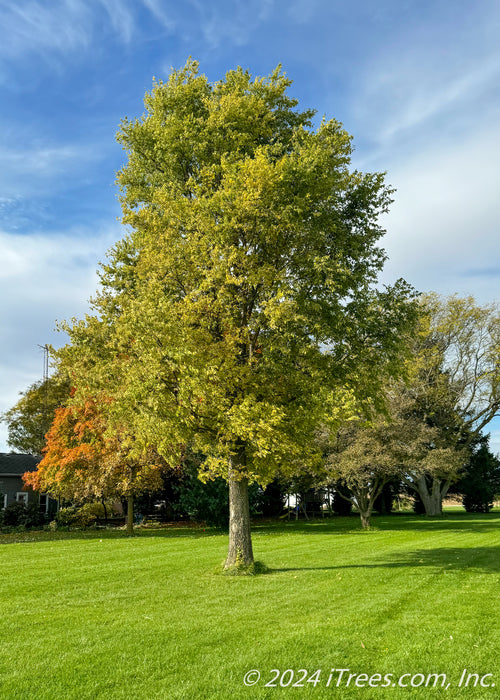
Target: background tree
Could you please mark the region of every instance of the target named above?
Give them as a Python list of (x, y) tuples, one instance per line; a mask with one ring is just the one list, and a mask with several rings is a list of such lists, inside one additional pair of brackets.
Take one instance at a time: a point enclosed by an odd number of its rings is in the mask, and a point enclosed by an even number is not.
[(380, 505), (380, 497), (384, 489), (393, 481), (404, 484), (410, 491), (419, 495), (428, 515), (440, 515), (442, 499), (451, 484), (459, 478), (459, 474), (467, 459), (467, 448), (458, 443), (454, 432), (448, 422), (444, 427), (423, 414), (403, 383), (392, 382), (386, 388), (385, 409), (382, 413), (372, 408), (372, 418), (347, 422), (335, 435), (323, 430), (319, 437), (332, 477), (341, 480), (341, 485), (348, 488), (347, 496), (360, 512), (364, 526), (368, 524), (372, 511)]
[[(415, 383), (405, 386), (400, 383), (392, 387), (388, 403), (390, 407), (390, 422), (388, 426), (388, 442), (392, 458), (399, 467), (399, 476), (410, 492), (416, 493), (423, 503), (426, 514), (432, 516), (440, 515), (442, 511), (442, 501), (452, 483), (458, 479), (468, 457), (467, 443), (463, 441), (459, 418), (446, 401), (422, 405), (421, 396), (414, 396)], [(426, 401), (433, 392), (428, 391), (424, 394)], [(426, 388), (432, 387), (432, 381)]]
[[(406, 403), (406, 416), (419, 416), (428, 427), (434, 428), (437, 442), (441, 450), (447, 450), (451, 460), (446, 459), (446, 452), (434, 452), (428, 456), (433, 462), (432, 471), (421, 471), (425, 462), (419, 459), (412, 465), (407, 461), (406, 485), (418, 495), (428, 515), (441, 514), (443, 499), (453, 482), (457, 480), (460, 461), (464, 467), (468, 458), (465, 452), (481, 434), (481, 430), (498, 413), (500, 394), (499, 388), (500, 366), (500, 310), (497, 304), (478, 306), (472, 297), (462, 298), (455, 296), (445, 298), (431, 292), (420, 298), (420, 321), (418, 333), (413, 337), (411, 357), (408, 361), (407, 382), (397, 388)], [(440, 453), (443, 458), (435, 462)], [(415, 455), (421, 454), (417, 447)], [(458, 450), (457, 455), (453, 455), (453, 450)]]
[(56, 409), (54, 421), (48, 433), (43, 457), (36, 472), (26, 473), (23, 478), (26, 484), (39, 491), (43, 491), (64, 499), (81, 501), (125, 497), (127, 501), (127, 532), (133, 535), (133, 504), (135, 496), (149, 490), (155, 490), (162, 485), (161, 475), (164, 465), (158, 456), (151, 450), (140, 459), (131, 456), (127, 443), (127, 437), (123, 432), (119, 437), (107, 435), (103, 412), (95, 401), (87, 400), (84, 406), (72, 406)]
[(14, 406), (0, 416), (0, 420), (6, 423), (8, 428), (8, 444), (15, 451), (36, 455), (41, 455), (45, 444), (45, 436), (51, 425), (54, 418), (55, 410), (65, 404), (68, 399), (70, 391), (70, 383), (68, 378), (62, 374), (57, 373), (46, 380), (33, 383), (25, 392), (21, 392), (21, 397)]
[(479, 437), (482, 431), (500, 411), (500, 306), (495, 303), (479, 306), (472, 296), (461, 298), (457, 296), (441, 297), (436, 294), (426, 294), (421, 298), (422, 324), (417, 348), (420, 364), (435, 373), (437, 365), (447, 382), (447, 391), (452, 398), (454, 409), (460, 418), (464, 432), (468, 431), (469, 435)]
[(288, 493), (288, 484), (277, 478), (276, 478), (264, 487), (257, 488), (253, 498), (253, 508), (264, 517), (276, 517), (282, 514), (286, 506)]
[[(187, 444), (205, 457), (200, 476), (206, 479), (220, 476), (228, 481), (230, 512), (228, 566), (253, 563), (248, 500), (248, 482), (269, 483), (278, 471), (289, 472), (320, 462), (311, 438), (332, 393), (346, 387), (361, 397), (378, 398), (381, 378), (399, 370), (401, 340), (413, 322), (412, 292), (403, 281), (381, 292), (373, 287), (386, 255), (376, 245), (383, 232), (376, 219), (389, 205), (391, 193), (381, 175), (350, 171), (351, 138), (336, 121), (323, 121), (316, 130), (312, 124), (313, 111), (296, 111), (297, 102), (286, 94), (291, 81), (278, 68), (267, 78), (256, 78), (239, 68), (211, 85), (192, 60), (182, 69), (172, 73), (167, 83), (157, 81), (145, 98), (146, 112), (141, 119), (123, 121), (118, 137), (128, 154), (128, 162), (118, 175), (125, 224), (130, 226), (130, 235), (114, 248), (103, 271), (101, 292), (93, 302), (98, 316), (67, 326), (72, 342), (58, 356), (76, 375), (80, 393), (106, 390), (113, 398), (107, 417), (110, 427), (126, 425), (137, 454), (151, 446), (175, 464)], [(329, 406), (330, 417), (337, 418), (341, 409)]]
[(329, 454), (326, 462), (332, 477), (339, 480), (341, 486), (347, 487), (347, 491), (340, 490), (339, 495), (349, 500), (358, 511), (361, 519), (362, 527), (366, 529), (370, 528), (370, 519), (377, 500), (381, 494), (384, 486), (395, 476), (397, 469), (387, 444), (387, 433), (385, 421), (379, 418), (373, 422), (354, 421), (347, 424), (337, 432), (335, 448)]

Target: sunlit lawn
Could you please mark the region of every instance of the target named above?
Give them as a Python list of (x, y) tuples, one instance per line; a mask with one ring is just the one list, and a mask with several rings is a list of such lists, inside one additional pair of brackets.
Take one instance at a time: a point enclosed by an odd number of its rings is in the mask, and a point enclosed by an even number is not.
[[(0, 633), (0, 698), (40, 700), (101, 699), (175, 699), (344, 698), (500, 698), (499, 630), (500, 554), (500, 512), (480, 516), (452, 512), (434, 520), (405, 514), (373, 519), (376, 530), (361, 532), (356, 517), (254, 526), (255, 555), (272, 570), (256, 577), (226, 577), (215, 573), (225, 554), (228, 536), (211, 529), (174, 528), (142, 532), (130, 539), (121, 532), (29, 533), (1, 536)], [(412, 681), (417, 685), (430, 673), (446, 673), (448, 687), (392, 687), (401, 674), (423, 674)], [(496, 687), (457, 688), (463, 669), (484, 678), (485, 685), (496, 682)], [(372, 688), (362, 675), (346, 686), (347, 671), (337, 688), (338, 671), (326, 686), (332, 669), (343, 669), (372, 678)], [(252, 687), (244, 687), (244, 674), (253, 668), (261, 671), (261, 680)], [(391, 687), (384, 688), (375, 674), (390, 674)], [(289, 673), (277, 678), (277, 688), (263, 685), (278, 674), (271, 669)], [(279, 687), (291, 679), (294, 684), (304, 676), (303, 687)]]

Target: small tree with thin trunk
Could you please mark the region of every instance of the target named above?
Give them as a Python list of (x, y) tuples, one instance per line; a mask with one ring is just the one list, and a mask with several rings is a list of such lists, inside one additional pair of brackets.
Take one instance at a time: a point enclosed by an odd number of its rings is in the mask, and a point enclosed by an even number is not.
[(83, 406), (70, 406), (56, 409), (53, 423), (47, 435), (47, 442), (43, 452), (43, 457), (36, 471), (26, 473), (23, 477), (26, 484), (39, 491), (47, 492), (58, 498), (81, 501), (123, 497), (127, 499), (127, 511), (126, 524), (128, 534), (133, 534), (133, 508), (134, 496), (149, 490), (154, 490), (162, 486), (161, 473), (165, 466), (159, 457), (151, 453), (141, 460), (131, 457), (126, 446), (126, 435), (122, 435), (122, 440), (106, 437), (106, 427), (101, 410), (95, 401), (87, 400)]
[[(350, 422), (338, 431), (332, 450), (328, 450), (326, 464), (329, 475), (340, 482), (339, 495), (353, 505), (359, 512), (363, 529), (369, 529), (371, 516), (377, 499), (382, 492), (384, 486), (398, 474), (398, 469), (388, 447), (387, 428), (382, 418), (371, 422), (358, 420)], [(348, 487), (343, 491), (342, 486)]]

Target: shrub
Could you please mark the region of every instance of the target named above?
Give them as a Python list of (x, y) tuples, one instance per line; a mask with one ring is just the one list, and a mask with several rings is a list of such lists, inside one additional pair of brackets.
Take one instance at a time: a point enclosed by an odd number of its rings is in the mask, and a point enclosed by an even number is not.
[(3, 525), (7, 527), (15, 527), (21, 524), (25, 517), (26, 506), (22, 503), (15, 502), (8, 505), (3, 511)]
[(8, 505), (2, 512), (2, 525), (6, 527), (23, 527), (27, 528), (40, 527), (45, 521), (44, 514), (40, 513), (37, 502), (26, 505), (24, 503), (16, 502)]
[(188, 474), (179, 487), (178, 505), (193, 520), (203, 521), (210, 525), (227, 529), (229, 521), (229, 495), (227, 483), (220, 477), (203, 484), (195, 474)]
[(84, 528), (93, 526), (98, 518), (104, 517), (104, 508), (101, 502), (89, 502), (76, 509), (75, 525), (78, 527)]
[(106, 501), (105, 505), (100, 501), (93, 501), (83, 504), (78, 510), (79, 516), (84, 519), (93, 517), (95, 521), (96, 518), (103, 519), (106, 517), (109, 518), (113, 511), (113, 503), (110, 501)]
[(467, 512), (472, 513), (489, 513), (493, 506), (493, 497), (489, 498), (483, 494), (479, 493), (479, 494), (463, 496), (462, 502), (464, 507)]
[(73, 506), (69, 506), (71, 507), (62, 508), (58, 511), (55, 517), (55, 521), (58, 527), (69, 527), (75, 523), (76, 513), (76, 508)]
[(88, 502), (79, 507), (74, 505), (69, 507), (63, 508), (59, 510), (55, 517), (55, 521), (59, 527), (67, 527), (86, 528), (95, 525), (97, 518), (103, 516), (104, 509), (101, 503), (97, 502)]

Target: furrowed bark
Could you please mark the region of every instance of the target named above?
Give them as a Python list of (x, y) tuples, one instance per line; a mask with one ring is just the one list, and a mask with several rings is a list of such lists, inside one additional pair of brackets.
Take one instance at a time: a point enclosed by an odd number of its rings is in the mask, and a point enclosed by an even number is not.
[(235, 566), (247, 566), (253, 563), (254, 559), (252, 547), (250, 521), (248, 491), (248, 479), (244, 478), (238, 478), (233, 469), (231, 469), (229, 479), (229, 548), (227, 558), (224, 567), (226, 569)]

